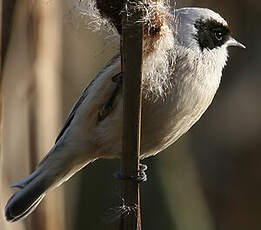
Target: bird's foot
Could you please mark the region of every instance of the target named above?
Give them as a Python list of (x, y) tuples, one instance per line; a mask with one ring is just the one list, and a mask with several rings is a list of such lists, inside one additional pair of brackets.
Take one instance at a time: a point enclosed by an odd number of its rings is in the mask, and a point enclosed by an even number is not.
[(147, 170), (147, 166), (143, 164), (140, 164), (139, 167), (139, 171), (138, 169), (137, 175), (125, 175), (122, 173), (118, 171), (114, 173), (114, 177), (117, 179), (124, 180), (131, 180), (135, 182), (139, 183), (147, 181), (147, 176), (145, 172)]

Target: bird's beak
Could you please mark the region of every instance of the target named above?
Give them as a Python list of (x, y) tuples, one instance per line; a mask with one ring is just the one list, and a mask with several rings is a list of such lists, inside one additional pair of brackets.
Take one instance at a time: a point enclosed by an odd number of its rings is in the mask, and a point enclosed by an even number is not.
[(239, 47), (245, 49), (246, 47), (244, 45), (233, 38), (232, 37), (227, 41), (227, 45), (230, 46), (234, 46)]

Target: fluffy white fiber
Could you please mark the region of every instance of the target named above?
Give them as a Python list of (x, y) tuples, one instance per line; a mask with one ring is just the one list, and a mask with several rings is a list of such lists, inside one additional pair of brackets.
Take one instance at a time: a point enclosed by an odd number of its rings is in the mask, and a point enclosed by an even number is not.
[[(144, 55), (143, 60), (143, 89), (146, 97), (152, 99), (153, 101), (159, 98), (164, 99), (169, 90), (171, 87), (169, 80), (173, 69), (171, 65), (174, 61), (173, 48), (174, 42), (174, 38), (172, 29), (173, 17), (170, 13), (169, 1), (160, 0), (156, 1), (150, 0), (145, 1), (141, 1), (136, 4), (135, 7), (143, 9), (145, 13), (144, 20), (145, 27), (144, 36), (144, 45), (143, 51)], [(105, 18), (101, 17), (99, 10), (97, 9), (95, 0), (74, 0), (74, 9), (77, 14), (88, 23), (87, 25), (95, 31), (99, 30), (105, 35), (108, 42), (119, 50), (120, 48), (120, 37), (115, 27), (111, 23), (110, 21)], [(123, 10), (129, 11), (125, 7)]]

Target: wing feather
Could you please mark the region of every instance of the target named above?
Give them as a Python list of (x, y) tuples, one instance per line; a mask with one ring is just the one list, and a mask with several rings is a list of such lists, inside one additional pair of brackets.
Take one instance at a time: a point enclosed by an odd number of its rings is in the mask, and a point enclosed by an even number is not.
[[(116, 63), (119, 58), (119, 55), (116, 55), (101, 72), (99, 72), (86, 88), (83, 90), (79, 98), (73, 106), (64, 125), (62, 129), (58, 135), (55, 142), (56, 143), (58, 142), (65, 132), (70, 125), (75, 116), (76, 113), (78, 109), (88, 95), (90, 90), (94, 84), (103, 74), (106, 70), (108, 68), (112, 65)], [(117, 75), (116, 73), (115, 75)]]

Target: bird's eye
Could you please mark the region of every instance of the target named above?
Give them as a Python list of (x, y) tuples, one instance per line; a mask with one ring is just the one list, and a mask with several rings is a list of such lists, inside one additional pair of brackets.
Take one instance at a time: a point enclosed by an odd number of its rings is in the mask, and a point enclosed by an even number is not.
[(221, 41), (223, 38), (223, 33), (219, 31), (216, 31), (215, 34), (215, 38), (219, 41)]

